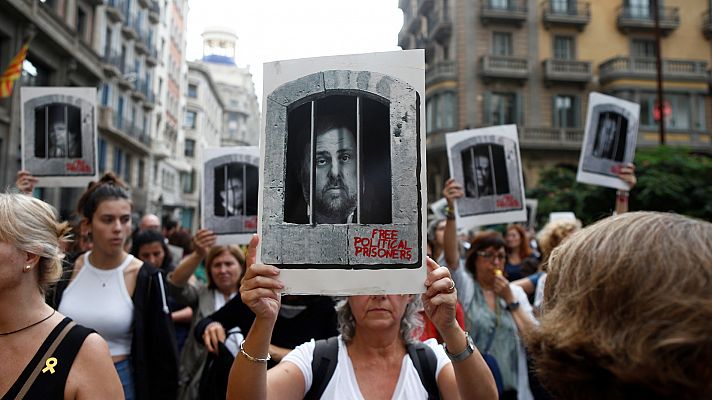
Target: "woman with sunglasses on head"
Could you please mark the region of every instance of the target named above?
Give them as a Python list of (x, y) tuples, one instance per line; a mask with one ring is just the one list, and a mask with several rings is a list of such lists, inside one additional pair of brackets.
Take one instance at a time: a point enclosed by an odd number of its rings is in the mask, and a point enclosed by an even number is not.
[(59, 311), (88, 327), (95, 329), (106, 340), (127, 399), (175, 399), (177, 391), (177, 352), (172, 324), (167, 303), (164, 277), (161, 271), (127, 253), (124, 248), (131, 233), (131, 221), (132, 203), (126, 187), (113, 173), (107, 173), (98, 182), (92, 183), (79, 199), (78, 211), (83, 217), (82, 223), (92, 237), (93, 248), (75, 261), (69, 285), (54, 296)]
[(0, 194), (0, 256), (0, 361), (0, 399), (67, 399), (86, 398), (119, 399), (123, 396), (119, 379), (113, 367), (106, 342), (92, 330), (79, 325), (45, 304), (44, 293), (61, 274), (61, 261), (64, 255), (62, 250), (69, 238), (70, 229), (67, 223), (58, 223), (53, 208), (40, 200), (21, 194)]
[[(457, 287), (458, 299), (464, 308), (467, 327), (478, 348), (495, 359), (501, 376), (502, 393), (500, 399), (533, 399), (529, 386), (526, 357), (520, 337), (532, 328), (536, 322), (526, 294), (519, 286), (511, 284), (503, 274), (504, 265), (507, 259), (505, 239), (499, 233), (491, 231), (480, 232), (474, 239), (464, 263), (460, 260), (457, 241), (456, 221), (448, 218), (445, 231), (445, 259)], [(445, 193), (449, 203), (462, 196), (464, 192), (460, 183), (449, 180)]]

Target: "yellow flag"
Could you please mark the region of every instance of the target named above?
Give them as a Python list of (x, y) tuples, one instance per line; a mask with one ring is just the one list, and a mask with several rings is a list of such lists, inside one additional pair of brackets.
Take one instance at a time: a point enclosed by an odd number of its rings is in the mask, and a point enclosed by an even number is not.
[(11, 61), (9, 65), (0, 78), (0, 98), (5, 98), (11, 95), (15, 81), (21, 76), (23, 63), (26, 57), (29, 46), (29, 40), (27, 40), (15, 57)]

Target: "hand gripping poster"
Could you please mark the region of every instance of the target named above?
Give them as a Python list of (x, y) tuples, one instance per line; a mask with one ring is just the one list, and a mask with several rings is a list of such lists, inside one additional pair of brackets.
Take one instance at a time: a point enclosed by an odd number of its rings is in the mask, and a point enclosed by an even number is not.
[(426, 208), (424, 122), (424, 54), (422, 50), (414, 50), (272, 62), (264, 65), (264, 112), (263, 117), (259, 232), (261, 236), (257, 262), (279, 266), (287, 294), (326, 294), (330, 295), (412, 293), (422, 292), (426, 271), (424, 253)]

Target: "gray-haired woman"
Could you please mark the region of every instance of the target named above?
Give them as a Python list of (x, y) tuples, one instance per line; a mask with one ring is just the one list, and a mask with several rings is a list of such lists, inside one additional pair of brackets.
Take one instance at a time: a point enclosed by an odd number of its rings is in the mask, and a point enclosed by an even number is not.
[[(428, 391), (422, 383), (417, 370), (408, 355), (407, 344), (415, 340), (413, 316), (416, 312), (414, 295), (363, 295), (350, 297), (340, 305), (341, 334), (338, 341), (338, 364), (322, 392), (321, 399), (344, 398), (375, 398), (428, 399)], [(240, 289), (243, 301), (256, 315), (255, 321), (244, 342), (232, 368), (228, 385), (228, 399), (302, 399), (312, 388), (312, 384), (316, 379), (311, 368), (315, 342), (309, 342), (299, 346), (284, 358), (279, 365), (267, 371), (266, 363), (272, 330), (280, 307), (280, 291), (284, 287), (279, 278), (279, 269), (273, 266), (254, 264), (257, 241), (256, 236), (250, 244), (247, 261), (248, 267)], [(493, 378), (485, 362), (455, 320), (456, 295), (453, 281), (447, 268), (439, 267), (433, 260), (428, 260), (428, 274), (425, 282), (426, 292), (422, 297), (425, 310), (445, 340), (446, 348), (442, 348), (433, 340), (426, 342), (427, 348), (434, 353), (437, 363), (434, 376), (440, 397), (444, 399), (496, 399), (497, 392)]]

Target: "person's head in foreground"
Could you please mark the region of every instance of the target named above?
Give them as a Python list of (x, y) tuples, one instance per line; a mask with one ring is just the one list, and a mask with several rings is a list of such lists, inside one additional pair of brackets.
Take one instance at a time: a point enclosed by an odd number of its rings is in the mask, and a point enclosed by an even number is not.
[(674, 214), (646, 212), (633, 212), (605, 219), (575, 234), (553, 251), (550, 259), (540, 327), (525, 338), (543, 384), (561, 399), (706, 399), (712, 391), (712, 265), (712, 224)]

